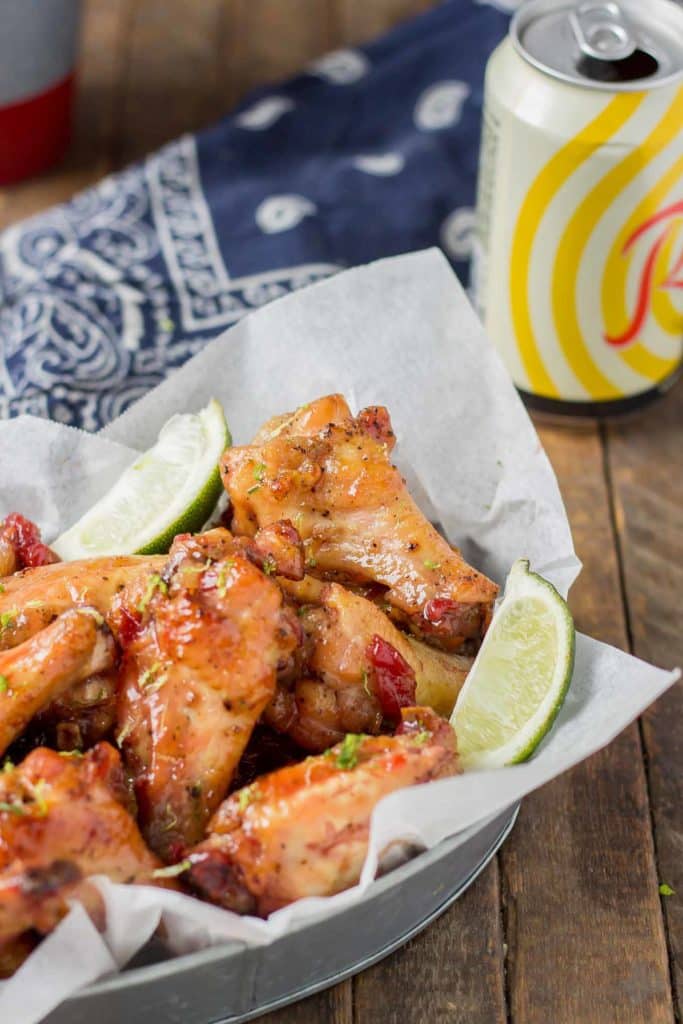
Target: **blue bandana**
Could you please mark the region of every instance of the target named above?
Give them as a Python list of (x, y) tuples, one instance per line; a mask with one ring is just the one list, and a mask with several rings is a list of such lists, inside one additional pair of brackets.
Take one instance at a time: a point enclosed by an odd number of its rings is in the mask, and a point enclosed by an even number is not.
[(0, 237), (0, 416), (28, 412), (96, 431), (244, 314), (279, 296), (349, 266), (427, 246), (441, 245), (465, 283), (472, 230), (484, 66), (490, 52), (507, 31), (508, 15), (485, 0), (450, 0), (370, 45), (329, 53), (286, 84), (261, 90), (215, 127), (196, 136), (186, 135), (139, 164), (106, 179), (69, 202), (11, 228)]

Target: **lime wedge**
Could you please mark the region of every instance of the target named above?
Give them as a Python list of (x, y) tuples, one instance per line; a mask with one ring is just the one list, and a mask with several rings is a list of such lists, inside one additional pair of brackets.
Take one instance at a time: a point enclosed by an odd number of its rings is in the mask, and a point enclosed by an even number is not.
[(517, 560), (507, 578), (504, 597), (497, 610), (453, 711), (451, 722), (456, 732), (463, 767), (467, 769), (492, 768), (527, 760), (550, 728), (562, 704), (571, 680), (574, 662), (575, 632), (572, 616), (565, 602), (550, 583), (529, 570), (529, 561)]
[(167, 552), (175, 535), (182, 532), (196, 532), (207, 521), (222, 491), (218, 464), (221, 454), (232, 442), (221, 405), (213, 398), (200, 413), (175, 415), (162, 427), (156, 444), (127, 468), (111, 489), (84, 516), (53, 543), (52, 547), (63, 560), (109, 555), (162, 553)]

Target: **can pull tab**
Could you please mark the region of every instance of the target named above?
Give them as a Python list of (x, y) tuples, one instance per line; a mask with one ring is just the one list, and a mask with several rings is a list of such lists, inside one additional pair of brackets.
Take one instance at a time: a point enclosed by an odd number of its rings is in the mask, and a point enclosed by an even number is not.
[(602, 61), (618, 61), (626, 59), (634, 54), (637, 49), (637, 41), (634, 33), (619, 4), (613, 0), (602, 2), (590, 0), (571, 11), (569, 17), (571, 27), (581, 52), (582, 56)]

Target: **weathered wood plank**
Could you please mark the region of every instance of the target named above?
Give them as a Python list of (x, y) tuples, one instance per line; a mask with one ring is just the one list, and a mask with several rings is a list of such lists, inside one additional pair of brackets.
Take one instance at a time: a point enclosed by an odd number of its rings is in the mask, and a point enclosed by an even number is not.
[(366, 0), (337, 0), (333, 4), (333, 15), (339, 42), (348, 45), (363, 43), (388, 30), (402, 21), (409, 19), (435, 5), (438, 0), (374, 0), (370, 3)]
[[(672, 1021), (672, 1008), (643, 765), (637, 727), (630, 728), (609, 748), (525, 800), (516, 828), (501, 851), (505, 932), (508, 946), (507, 977), (511, 1020), (520, 1024), (556, 1024)], [(557, 472), (572, 523), (576, 546), (585, 568), (570, 601), (580, 629), (624, 647), (626, 637), (600, 440), (596, 430), (579, 433), (545, 428), (541, 437)]]
[(228, 82), (227, 91), (235, 100), (240, 99), (251, 89), (263, 84), (281, 80), (300, 70), (313, 59), (338, 44), (333, 32), (330, 0), (287, 0), (286, 4), (277, 0), (238, 0), (226, 6), (223, 39), (224, 50), (223, 73)]
[(183, 0), (136, 0), (131, 19), (129, 50), (118, 144), (115, 159), (118, 166), (140, 157), (186, 131), (197, 130), (213, 121), (224, 110), (219, 88), (219, 51), (224, 0), (204, 0), (200, 3), (188, 3)]
[[(641, 419), (607, 431), (609, 467), (614, 490), (616, 520), (630, 620), (633, 647), (635, 654), (667, 668), (683, 664), (683, 637), (681, 629), (680, 595), (683, 591), (683, 393), (680, 386)], [(642, 721), (659, 878), (675, 889), (676, 895), (663, 899), (677, 1018), (683, 1018), (683, 727), (683, 684), (679, 684), (646, 713)]]
[(111, 148), (117, 128), (117, 109), (126, 50), (130, 0), (89, 0), (85, 7), (78, 67), (78, 88), (75, 112), (74, 140), (65, 161), (41, 176), (0, 191), (0, 228), (69, 198), (76, 192), (101, 177), (109, 168)]
[(323, 1024), (353, 1024), (352, 992), (350, 980), (292, 1005), (258, 1018), (256, 1024), (315, 1024), (319, 1021)]
[(449, 910), (407, 945), (354, 979), (354, 1003), (356, 1024), (480, 1024), (503, 1024), (507, 1020), (502, 965), (502, 932), (498, 905), (499, 883), (497, 864), (494, 860), (480, 877)]

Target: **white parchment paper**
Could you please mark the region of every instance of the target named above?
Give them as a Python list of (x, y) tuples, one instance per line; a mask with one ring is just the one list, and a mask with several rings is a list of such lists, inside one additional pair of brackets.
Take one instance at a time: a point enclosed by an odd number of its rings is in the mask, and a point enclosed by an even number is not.
[[(397, 455), (427, 513), (437, 518), (474, 564), (502, 583), (512, 562), (523, 555), (565, 595), (579, 569), (556, 480), (525, 410), (445, 259), (434, 249), (351, 270), (264, 307), (229, 330), (97, 436), (28, 417), (0, 424), (0, 516), (19, 510), (40, 523), (48, 540), (72, 523), (112, 483), (138, 451), (151, 446), (162, 423), (175, 412), (197, 410), (213, 395), (223, 402), (236, 444), (248, 441), (264, 419), (330, 391), (343, 391), (355, 410), (374, 402), (388, 405), (399, 441)], [(267, 922), (238, 916), (187, 897), (154, 889), (99, 882), (107, 907), (107, 928), (101, 935), (77, 906), (10, 980), (0, 984), (0, 1021), (33, 1024), (73, 991), (125, 964), (162, 921), (172, 947), (178, 954), (231, 939), (261, 944), (325, 915), (334, 928), (333, 911), (360, 900), (374, 876), (380, 854), (391, 841), (404, 837), (429, 847), (490, 817), (607, 744), (676, 680), (678, 674), (662, 671), (587, 637), (578, 636), (575, 677), (554, 730), (530, 763), (486, 773), (474, 773), (391, 795), (375, 808), (369, 852), (359, 886), (330, 899), (307, 899), (273, 914)]]

